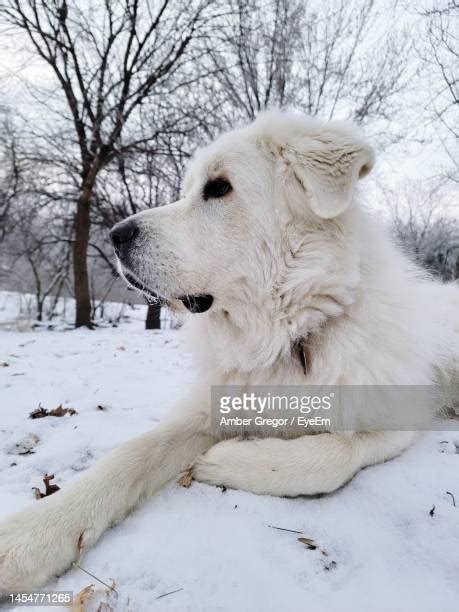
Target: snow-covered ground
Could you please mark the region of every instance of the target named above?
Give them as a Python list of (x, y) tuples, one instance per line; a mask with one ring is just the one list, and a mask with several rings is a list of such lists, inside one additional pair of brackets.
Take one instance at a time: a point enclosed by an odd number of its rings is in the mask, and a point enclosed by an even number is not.
[[(417, 445), (397, 460), (362, 471), (345, 487), (331, 495), (314, 498), (279, 499), (211, 487), (194, 482), (188, 490), (172, 482), (119, 525), (105, 534), (99, 543), (82, 558), (81, 566), (108, 584), (115, 580), (117, 593), (109, 602), (114, 610), (138, 612), (163, 611), (287, 611), (376, 611), (457, 612), (459, 608), (459, 433), (427, 433)], [(118, 443), (153, 427), (170, 412), (192, 375), (189, 358), (180, 340), (180, 331), (144, 332), (142, 307), (138, 309), (117, 327), (70, 331), (0, 331), (0, 516), (4, 516), (29, 504), (36, 504), (31, 487), (41, 486), (44, 473), (54, 473), (56, 483), (63, 488), (72, 486), (72, 479)], [(84, 609), (97, 609), (105, 588), (80, 569), (73, 569), (48, 587), (77, 593), (92, 583), (100, 590)], [(76, 409), (77, 415), (61, 417), (27, 418), (40, 405), (49, 410), (61, 405)], [(302, 535), (315, 541), (318, 547), (313, 551), (297, 540)], [(271, 526), (302, 532), (282, 531)]]

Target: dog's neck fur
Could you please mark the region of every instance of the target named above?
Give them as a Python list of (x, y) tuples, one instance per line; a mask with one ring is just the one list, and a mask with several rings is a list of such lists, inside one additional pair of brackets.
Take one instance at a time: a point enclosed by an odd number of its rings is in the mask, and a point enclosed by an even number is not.
[(319, 221), (313, 229), (310, 223), (290, 225), (284, 234), (289, 237), (280, 246), (282, 267), (271, 280), (271, 285), (267, 287), (261, 282), (247, 292), (250, 296), (250, 302), (235, 295), (227, 310), (217, 309), (192, 322), (192, 327), (199, 329), (199, 341), (192, 343), (196, 346), (203, 342), (211, 344), (215, 360), (211, 368), (217, 378), (229, 379), (250, 376), (252, 371), (265, 371), (268, 377), (272, 369), (287, 368), (296, 374), (304, 376), (310, 374), (317, 339), (330, 320), (342, 317), (357, 298), (360, 278), (359, 255), (354, 245), (355, 237), (349, 234), (342, 223), (331, 221), (324, 223)]

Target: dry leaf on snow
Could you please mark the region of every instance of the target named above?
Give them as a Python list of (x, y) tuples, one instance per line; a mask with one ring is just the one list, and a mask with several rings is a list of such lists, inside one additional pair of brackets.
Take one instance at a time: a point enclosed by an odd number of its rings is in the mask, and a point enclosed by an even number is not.
[(72, 408), (64, 408), (61, 403), (57, 408), (52, 410), (48, 410), (43, 408), (40, 403), (38, 408), (29, 414), (29, 418), (34, 419), (48, 417), (46, 416), (62, 417), (68, 414), (68, 415), (73, 416), (74, 414), (78, 414), (76, 410)]
[(88, 603), (92, 597), (94, 590), (94, 584), (90, 584), (79, 592), (74, 598), (72, 606), (72, 612), (85, 612)]
[(61, 489), (57, 484), (51, 484), (50, 481), (54, 479), (54, 475), (44, 474), (43, 481), (45, 485), (45, 491), (43, 494), (38, 487), (33, 487), (32, 490), (34, 491), (36, 499), (40, 499), (47, 496), (51, 495)]
[(299, 539), (298, 537), (298, 541), (306, 545), (308, 549), (313, 550), (317, 549), (317, 544), (312, 539), (304, 537), (300, 537)]
[(72, 612), (113, 612), (114, 608), (111, 604), (115, 605), (117, 598), (117, 593), (115, 588), (116, 584), (113, 579), (111, 588), (99, 589), (95, 589), (94, 584), (91, 584), (86, 587), (75, 596), (72, 607)]

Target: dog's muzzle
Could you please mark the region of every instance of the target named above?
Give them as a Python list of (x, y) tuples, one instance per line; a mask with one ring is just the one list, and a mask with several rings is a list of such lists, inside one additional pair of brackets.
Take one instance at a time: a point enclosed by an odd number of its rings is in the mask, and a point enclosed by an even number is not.
[[(144, 282), (139, 280), (130, 270), (125, 261), (127, 255), (135, 239), (139, 234), (139, 228), (135, 221), (128, 219), (115, 225), (110, 232), (110, 237), (116, 254), (121, 264), (122, 273), (124, 278), (129, 285), (142, 292), (149, 302), (155, 302), (163, 305), (167, 305), (167, 299), (159, 295), (148, 287)], [(181, 301), (188, 310), (192, 313), (203, 313), (210, 309), (214, 300), (213, 296), (209, 294), (180, 295), (175, 298)]]

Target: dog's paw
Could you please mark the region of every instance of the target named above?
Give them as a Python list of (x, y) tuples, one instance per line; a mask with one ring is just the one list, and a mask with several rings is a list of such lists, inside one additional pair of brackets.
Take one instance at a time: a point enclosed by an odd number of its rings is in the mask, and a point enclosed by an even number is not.
[(73, 512), (59, 499), (60, 495), (56, 494), (56, 498), (50, 497), (36, 502), (36, 504), (9, 518), (0, 522), (0, 593), (4, 593), (27, 590), (41, 586), (65, 570), (78, 558), (81, 532)]
[(212, 447), (204, 454), (197, 459), (192, 469), (193, 478), (201, 482), (218, 486), (224, 486), (232, 488), (246, 488), (241, 482), (240, 463), (239, 450), (246, 448), (241, 446), (241, 442), (234, 440), (229, 440), (220, 442)]

